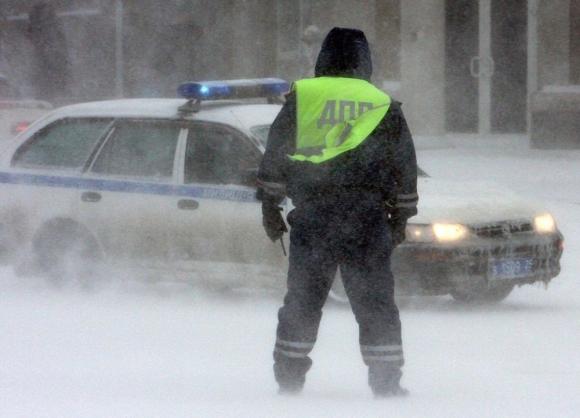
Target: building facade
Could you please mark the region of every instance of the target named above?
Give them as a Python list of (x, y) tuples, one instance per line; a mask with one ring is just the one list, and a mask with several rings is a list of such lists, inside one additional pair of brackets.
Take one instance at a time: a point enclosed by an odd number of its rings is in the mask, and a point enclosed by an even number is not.
[[(66, 39), (65, 47), (69, 58), (70, 74), (66, 91), (53, 101), (61, 102), (118, 97), (173, 96), (178, 82), (191, 79), (215, 79), (278, 76), (291, 80), (311, 75), (311, 67), (324, 34), (333, 26), (358, 27), (366, 32), (374, 54), (374, 82), (402, 102), (413, 131), (418, 134), (438, 135), (450, 132), (488, 133), (527, 132), (529, 123), (529, 101), (532, 94), (546, 86), (580, 84), (580, 0), (343, 0), (112, 0), (54, 0), (50, 1)], [(31, 40), (29, 14), (38, 0), (3, 0), (0, 4), (0, 71), (17, 83), (23, 95), (34, 97), (39, 57)]]

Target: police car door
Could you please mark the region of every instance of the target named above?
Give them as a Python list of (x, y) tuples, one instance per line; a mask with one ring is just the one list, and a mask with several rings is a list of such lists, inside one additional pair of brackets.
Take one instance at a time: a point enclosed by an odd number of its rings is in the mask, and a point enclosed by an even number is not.
[[(240, 279), (245, 284), (254, 279), (263, 280), (257, 272), (272, 270), (268, 266), (276, 265), (279, 272), (282, 252), (280, 247), (271, 243), (262, 229), (261, 204), (255, 198), (255, 174), (262, 154), (244, 135), (230, 127), (212, 123), (197, 122), (190, 125), (185, 146), (183, 166), (183, 194), (188, 196), (177, 218), (179, 225), (176, 244), (183, 255), (187, 257), (190, 265), (202, 270), (213, 283)], [(200, 218), (203, 222), (191, 222)]]
[(179, 197), (175, 195), (175, 166), (176, 152), (179, 136), (186, 134), (179, 122), (167, 120), (151, 120), (121, 119), (116, 121), (113, 129), (99, 149), (95, 158), (85, 175), (89, 181), (81, 196), (83, 207), (81, 214), (96, 232), (103, 247), (112, 260), (137, 264), (146, 267), (165, 267), (169, 259), (169, 238), (172, 233), (168, 219), (177, 210)]
[(34, 133), (14, 150), (11, 160), (9, 171), (0, 174), (0, 217), (4, 220), (8, 219), (14, 228), (16, 246), (22, 246), (34, 238), (40, 229), (50, 225), (54, 226), (58, 224), (55, 220), (63, 220), (67, 222), (80, 223), (82, 227), (90, 229), (92, 222), (87, 223), (83, 222), (81, 213), (82, 207), (80, 198), (86, 185), (82, 178), (82, 172), (90, 159), (92, 151), (110, 130), (113, 120), (109, 118), (63, 118), (50, 123)]

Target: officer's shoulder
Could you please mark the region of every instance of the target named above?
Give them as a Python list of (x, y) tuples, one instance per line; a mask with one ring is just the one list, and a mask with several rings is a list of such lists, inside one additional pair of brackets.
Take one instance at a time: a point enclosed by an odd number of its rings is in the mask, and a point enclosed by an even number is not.
[(390, 104), (389, 106), (389, 110), (387, 114), (388, 117), (397, 117), (402, 115), (402, 102), (392, 99)]
[(391, 100), (390, 107), (392, 108), (401, 109), (403, 104), (404, 103), (398, 100), (394, 99), (391, 98)]
[(284, 95), (284, 103), (287, 104), (293, 104), (296, 100), (296, 94), (295, 90), (291, 90), (285, 94)]

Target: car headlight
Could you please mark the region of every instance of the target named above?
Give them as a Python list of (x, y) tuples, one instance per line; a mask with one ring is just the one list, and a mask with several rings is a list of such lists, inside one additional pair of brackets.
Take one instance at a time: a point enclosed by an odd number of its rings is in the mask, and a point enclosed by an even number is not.
[(556, 231), (556, 224), (554, 219), (552, 215), (548, 213), (539, 215), (534, 218), (534, 227), (537, 232), (542, 233), (550, 233)]
[(460, 224), (445, 224), (437, 223), (433, 225), (433, 232), (436, 239), (441, 242), (448, 242), (457, 241), (463, 239), (467, 235), (468, 231), (466, 227)]
[(434, 241), (433, 228), (429, 225), (425, 225), (411, 224), (407, 225), (406, 232), (406, 240), (410, 242), (430, 242)]

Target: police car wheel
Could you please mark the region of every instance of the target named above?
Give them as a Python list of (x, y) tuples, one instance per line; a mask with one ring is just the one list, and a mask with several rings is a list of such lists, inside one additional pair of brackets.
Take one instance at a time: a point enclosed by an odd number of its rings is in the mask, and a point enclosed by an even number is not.
[(58, 219), (46, 224), (36, 235), (33, 245), (33, 254), (34, 264), (40, 275), (44, 277), (53, 285), (60, 286), (75, 280), (84, 288), (89, 288), (96, 272), (96, 266), (102, 258), (99, 247), (96, 241), (86, 229), (72, 221), (64, 219)]
[(515, 286), (509, 283), (502, 283), (489, 286), (488, 288), (479, 290), (468, 288), (457, 288), (451, 291), (451, 296), (458, 302), (471, 304), (486, 303), (497, 303), (502, 301), (507, 298)]

